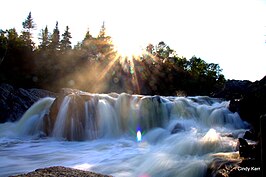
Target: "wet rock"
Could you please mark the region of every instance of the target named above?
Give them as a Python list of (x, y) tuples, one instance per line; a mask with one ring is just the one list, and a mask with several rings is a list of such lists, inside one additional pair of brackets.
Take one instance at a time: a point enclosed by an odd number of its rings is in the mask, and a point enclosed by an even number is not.
[[(86, 122), (86, 113), (85, 109), (90, 111), (88, 113), (90, 117), (91, 124), (97, 124), (96, 113), (97, 109), (96, 106), (99, 100), (97, 96), (93, 96), (88, 93), (73, 89), (67, 89), (63, 88), (60, 92), (50, 108), (50, 112), (44, 117), (44, 124), (45, 134), (48, 136), (53, 136), (53, 132), (56, 131), (56, 127), (55, 127), (57, 119), (60, 119), (60, 116), (64, 116), (64, 126), (59, 128), (63, 130), (62, 138), (65, 138), (67, 140), (83, 140), (86, 138), (91, 138), (85, 136)], [(64, 115), (60, 115), (60, 109), (63, 109), (65, 106)], [(66, 98), (67, 102), (63, 102)], [(63, 105), (67, 103), (69, 105)], [(92, 128), (94, 127), (89, 127)]]
[(177, 123), (173, 129), (172, 128), (171, 134), (174, 134), (185, 130), (185, 128), (179, 123)]
[(16, 88), (8, 84), (2, 83), (0, 85), (0, 123), (3, 123), (7, 121), (15, 121), (22, 117), (22, 116), (27, 109), (35, 102), (41, 98), (49, 96), (53, 97), (57, 94), (44, 90), (38, 89), (30, 89)]
[(56, 167), (51, 167), (42, 169), (38, 169), (32, 172), (26, 174), (22, 174), (13, 176), (10, 177), (45, 177), (43, 176), (52, 177), (75, 177), (112, 177), (109, 175), (105, 175), (97, 173), (86, 171), (76, 169), (68, 168), (60, 166), (54, 166)]

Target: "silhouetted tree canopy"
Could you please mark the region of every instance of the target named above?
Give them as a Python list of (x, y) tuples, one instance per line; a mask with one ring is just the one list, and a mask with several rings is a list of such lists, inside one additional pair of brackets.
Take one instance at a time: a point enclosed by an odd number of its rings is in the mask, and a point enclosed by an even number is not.
[(175, 95), (181, 93), (189, 95), (210, 95), (224, 85), (225, 79), (219, 65), (214, 63), (208, 63), (201, 59), (195, 56), (189, 59), (178, 55), (176, 51), (162, 41), (157, 44), (148, 44), (145, 51), (141, 56), (129, 57), (124, 58), (117, 53), (114, 48), (111, 36), (106, 35), (106, 27), (104, 22), (97, 36), (92, 36), (88, 29), (82, 41), (72, 46), (71, 40), (72, 36), (69, 26), (67, 26), (61, 36), (57, 21), (53, 31), (50, 33), (47, 26), (41, 30), (39, 38), (40, 42), (38, 46), (34, 46), (32, 32), (36, 26), (30, 13), (22, 24), (23, 29), (19, 35), (14, 27), (13, 29), (0, 30), (0, 82), (4, 82), (12, 84), (18, 87), (36, 87), (56, 91), (63, 87), (68, 87), (75, 88), (91, 92), (123, 92), (143, 94)]

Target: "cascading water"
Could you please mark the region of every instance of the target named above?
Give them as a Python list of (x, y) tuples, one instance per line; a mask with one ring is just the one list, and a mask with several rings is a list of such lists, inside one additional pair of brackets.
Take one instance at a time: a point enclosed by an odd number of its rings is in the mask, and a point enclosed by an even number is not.
[(50, 98), (44, 98), (33, 105), (18, 122), (0, 124), (0, 176), (4, 176), (31, 171), (38, 168), (56, 165), (61, 165), (85, 170), (89, 170), (120, 177), (133, 176), (166, 177), (177, 176), (200, 177), (206, 175), (207, 167), (217, 153), (234, 153), (238, 137), (242, 136), (248, 125), (240, 119), (237, 113), (230, 112), (227, 108), (228, 103), (220, 100), (207, 97), (168, 97), (119, 94), (92, 94), (82, 92), (78, 93), (72, 93), (56, 99)]

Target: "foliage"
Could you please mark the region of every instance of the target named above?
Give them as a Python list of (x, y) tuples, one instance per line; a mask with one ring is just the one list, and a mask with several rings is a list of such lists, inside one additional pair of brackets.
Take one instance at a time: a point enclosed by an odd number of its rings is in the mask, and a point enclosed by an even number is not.
[(50, 35), (48, 31), (48, 27), (46, 25), (45, 29), (42, 29), (41, 33), (41, 37), (39, 38), (40, 42), (39, 49), (43, 50), (43, 51), (47, 50), (50, 43)]
[(33, 21), (33, 19), (31, 15), (31, 12), (29, 12), (29, 14), (25, 20), (22, 24), (23, 28), (22, 33), (20, 36), (21, 39), (25, 45), (26, 48), (29, 48), (29, 50), (33, 50), (34, 46), (34, 42), (32, 40), (32, 31), (35, 27), (36, 26)]
[(71, 48), (71, 43), (70, 39), (72, 38), (70, 31), (69, 33), (69, 28), (67, 25), (65, 31), (62, 35), (63, 39), (61, 40), (61, 44), (60, 48), (62, 51), (66, 51), (71, 49), (72, 47)]
[(50, 38), (50, 42), (51, 41), (49, 45), (50, 50), (55, 51), (61, 50), (60, 49), (60, 32), (58, 26), (58, 22), (56, 22), (56, 25)]
[(155, 45), (151, 44), (147, 45), (146, 50), (141, 56), (133, 58), (122, 58), (114, 49), (111, 37), (107, 35), (104, 22), (97, 36), (92, 36), (88, 29), (82, 41), (78, 43), (72, 48), (70, 27), (66, 26), (64, 33), (61, 36), (57, 22), (52, 33), (49, 32), (47, 26), (41, 31), (39, 39), (40, 43), (36, 48), (32, 40), (32, 30), (36, 27), (30, 12), (23, 24), (23, 31), (19, 35), (15, 29), (0, 30), (0, 82), (5, 82), (10, 83), (18, 87), (36, 87), (56, 91), (63, 87), (68, 87), (75, 88), (91, 92), (124, 92), (142, 94), (147, 94), (174, 95), (180, 93), (191, 95), (210, 95), (224, 85), (225, 77), (221, 74), (222, 70), (218, 64), (212, 63), (208, 63), (201, 59), (194, 56), (189, 60), (184, 57), (180, 57), (172, 48), (162, 41)]

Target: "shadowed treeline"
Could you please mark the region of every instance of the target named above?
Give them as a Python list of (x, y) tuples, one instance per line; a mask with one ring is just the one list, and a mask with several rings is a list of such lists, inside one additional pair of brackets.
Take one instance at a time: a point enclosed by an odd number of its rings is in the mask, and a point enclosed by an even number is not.
[(0, 31), (0, 83), (8, 83), (20, 87), (30, 88), (35, 87), (53, 91), (57, 91), (63, 87), (75, 88), (91, 92), (107, 93), (110, 92), (122, 92), (142, 94), (176, 95), (176, 94), (199, 95), (210, 95), (222, 86), (225, 81), (224, 77), (221, 73), (221, 69), (218, 64), (211, 63), (207, 63), (203, 60), (194, 56), (190, 59), (178, 56), (175, 51), (162, 41), (158, 45), (149, 44), (140, 56), (128, 57), (122, 57), (115, 49), (110, 36), (106, 35), (105, 25), (101, 26), (98, 36), (91, 36), (89, 29), (82, 40), (75, 45), (71, 44), (71, 34), (70, 29), (67, 25), (62, 35), (60, 32), (57, 21), (54, 30), (50, 33), (47, 26), (41, 32), (39, 37), (40, 43), (39, 45), (34, 44), (32, 33), (36, 26), (30, 12), (28, 16), (22, 24), (24, 29), (19, 34), (15, 28)]

